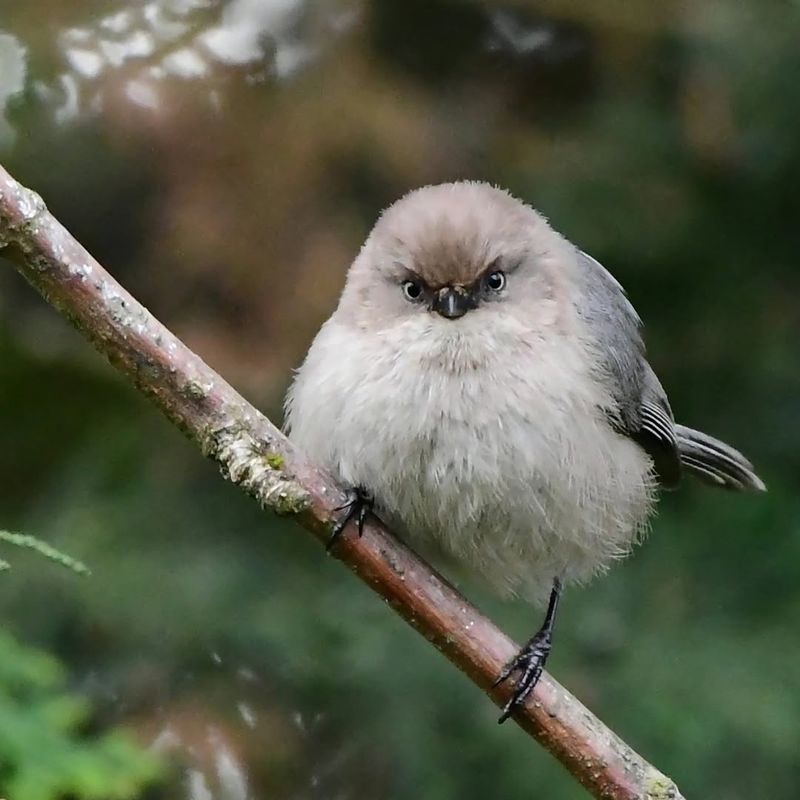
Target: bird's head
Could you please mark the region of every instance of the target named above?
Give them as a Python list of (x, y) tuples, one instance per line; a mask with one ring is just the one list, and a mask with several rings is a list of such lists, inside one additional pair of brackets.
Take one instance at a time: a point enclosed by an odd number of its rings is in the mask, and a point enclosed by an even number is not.
[(513, 323), (531, 329), (554, 324), (559, 315), (559, 267), (568, 244), (548, 226), (543, 217), (508, 193), (484, 183), (460, 182), (425, 187), (411, 192), (389, 207), (378, 220), (350, 271), (339, 310), (364, 328), (382, 331), (399, 326), (448, 337)]

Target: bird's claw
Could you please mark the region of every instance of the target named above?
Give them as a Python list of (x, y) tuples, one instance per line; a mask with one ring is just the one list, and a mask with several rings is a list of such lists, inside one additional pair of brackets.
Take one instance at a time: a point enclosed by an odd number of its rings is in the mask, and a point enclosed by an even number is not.
[(553, 581), (545, 619), (540, 629), (503, 669), (493, 685), (494, 689), (516, 672), (520, 673), (513, 694), (503, 708), (498, 724), (501, 724), (512, 715), (517, 708), (521, 707), (534, 689), (540, 678), (552, 647), (552, 632), (562, 586), (562, 580), (557, 576)]
[(522, 706), (535, 687), (539, 680), (552, 647), (550, 630), (542, 630), (535, 635), (503, 669), (493, 685), (493, 689), (502, 684), (515, 672), (520, 672), (513, 694), (503, 708), (497, 723), (501, 724), (511, 716), (517, 708)]
[(362, 536), (367, 517), (371, 513), (374, 502), (372, 495), (361, 487), (354, 487), (348, 493), (348, 498), (346, 502), (334, 510), (343, 512), (333, 526), (326, 548), (329, 552), (350, 521), (356, 519), (358, 535)]

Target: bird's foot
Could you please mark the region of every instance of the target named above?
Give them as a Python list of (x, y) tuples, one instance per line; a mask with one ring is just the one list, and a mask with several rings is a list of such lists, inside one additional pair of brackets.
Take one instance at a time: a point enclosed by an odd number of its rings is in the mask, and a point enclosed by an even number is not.
[(349, 522), (355, 519), (357, 523), (357, 529), (359, 537), (363, 534), (363, 530), (368, 516), (372, 510), (374, 503), (372, 495), (361, 487), (354, 487), (347, 492), (348, 498), (346, 502), (334, 510), (343, 512), (333, 526), (326, 548), (329, 552)]
[(516, 709), (522, 706), (535, 687), (540, 678), (552, 647), (552, 632), (562, 586), (560, 578), (554, 578), (545, 619), (540, 629), (504, 668), (493, 685), (493, 689), (506, 681), (515, 672), (520, 674), (513, 693), (504, 707), (497, 723), (501, 724), (513, 714)]
[(552, 647), (550, 629), (541, 629), (504, 668), (494, 683), (493, 688), (498, 686), (504, 682), (514, 673), (519, 673), (519, 677), (512, 695), (504, 707), (497, 723), (501, 724), (512, 715), (517, 708), (521, 707), (534, 689), (540, 678)]

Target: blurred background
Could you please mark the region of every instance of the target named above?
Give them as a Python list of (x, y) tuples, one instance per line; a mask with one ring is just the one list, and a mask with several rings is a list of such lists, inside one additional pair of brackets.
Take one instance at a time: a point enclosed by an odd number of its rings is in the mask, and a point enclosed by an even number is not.
[[(319, 325), (334, 308), (345, 271), (382, 207), (417, 185), (465, 177), (500, 183), (541, 210), (553, 225), (615, 272), (645, 320), (650, 356), (682, 421), (720, 436), (750, 454), (771, 491), (763, 497), (725, 495), (693, 485), (663, 498), (649, 541), (605, 578), (565, 596), (550, 670), (627, 741), (677, 781), (687, 798), (797, 798), (800, 793), (800, 202), (800, 5), (788, 2), (541, 0), (535, 3), (398, 0), (74, 0), (0, 1), (0, 163), (44, 196), (52, 211), (135, 296), (276, 421), (288, 381)], [(103, 361), (6, 263), (0, 263), (0, 527), (34, 534), (88, 563), (94, 575), (84, 579), (27, 554), (0, 550), (13, 569), (0, 575), (4, 636), (0, 649), (0, 795), (13, 800), (124, 798), (213, 800), (581, 798), (584, 790), (512, 724), (498, 728), (492, 704), (300, 529), (262, 514)], [(540, 611), (496, 600), (466, 577), (450, 576), (507, 631), (521, 640), (538, 624)]]

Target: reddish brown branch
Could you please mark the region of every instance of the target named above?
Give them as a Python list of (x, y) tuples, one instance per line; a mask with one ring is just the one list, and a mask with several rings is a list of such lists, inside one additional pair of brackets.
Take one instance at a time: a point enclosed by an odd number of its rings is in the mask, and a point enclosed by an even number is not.
[[(345, 500), (341, 489), (331, 478), (307, 462), (291, 443), (263, 416), (130, 296), (49, 213), (39, 196), (18, 184), (0, 167), (0, 250), (47, 300), (76, 325), (121, 373), (129, 377), (205, 454), (218, 462), (225, 476), (255, 497), (264, 508), (290, 515), (319, 539), (326, 540), (335, 508)], [(369, 523), (362, 539), (347, 534), (334, 553), (498, 704), (507, 699), (509, 687), (491, 691), (491, 682), (516, 649), (515, 644), (382, 526)], [(638, 755), (553, 679), (544, 675), (528, 705), (514, 716), (517, 722), (560, 761), (595, 797), (613, 800), (682, 800), (676, 785)]]

